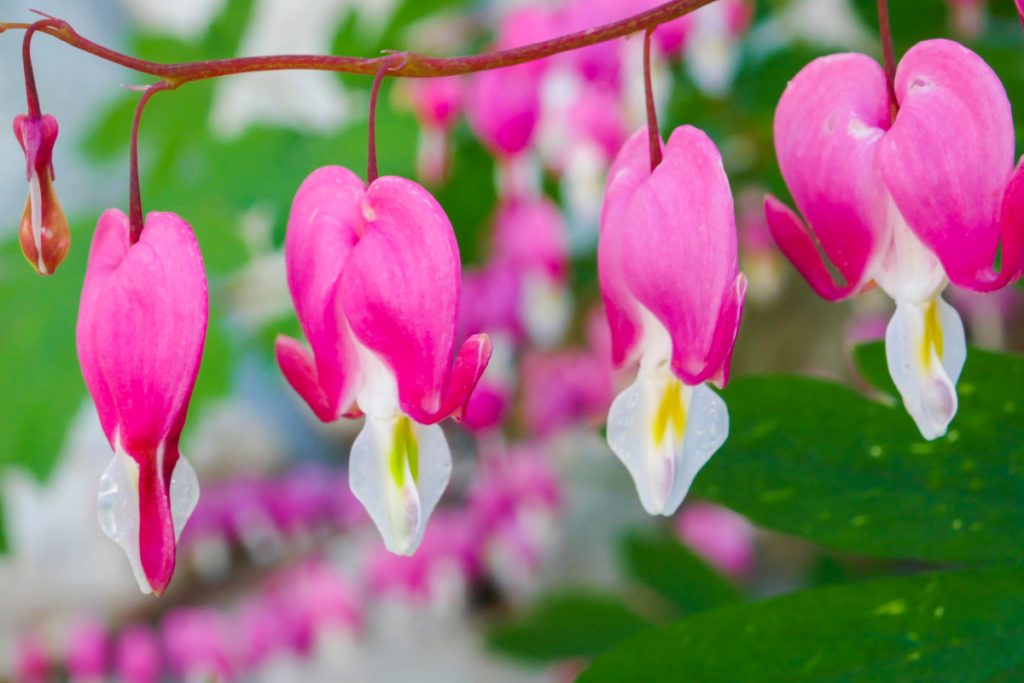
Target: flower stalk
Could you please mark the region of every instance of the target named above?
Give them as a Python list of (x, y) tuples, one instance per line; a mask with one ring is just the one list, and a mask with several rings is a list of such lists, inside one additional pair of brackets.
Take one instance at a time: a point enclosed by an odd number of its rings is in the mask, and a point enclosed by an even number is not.
[(890, 118), (893, 123), (899, 108), (895, 92), (895, 81), (896, 65), (887, 4), (887, 0), (878, 0), (877, 4), (878, 8), (880, 35), (883, 53), (883, 63), (886, 76), (890, 108)]
[(368, 129), (368, 149), (367, 172), (367, 185), (372, 184), (378, 177), (378, 171), (376, 154), (375, 133), (375, 119), (376, 105), (380, 86), (385, 74), (389, 70), (389, 66), (386, 62), (380, 68), (375, 76), (371, 90), (369, 106)]
[(662, 158), (660, 135), (653, 92), (651, 69), (651, 40), (655, 27), (650, 27), (645, 31), (644, 48), (644, 74), (648, 132), (650, 148), (651, 171), (653, 172), (661, 162)]
[(130, 194), (129, 209), (130, 243), (133, 245), (139, 241), (144, 225), (144, 216), (142, 208), (138, 163), (138, 135), (142, 113), (148, 101), (157, 91), (167, 89), (171, 86), (165, 81), (161, 81), (145, 88), (137, 106), (132, 127), (130, 150)]

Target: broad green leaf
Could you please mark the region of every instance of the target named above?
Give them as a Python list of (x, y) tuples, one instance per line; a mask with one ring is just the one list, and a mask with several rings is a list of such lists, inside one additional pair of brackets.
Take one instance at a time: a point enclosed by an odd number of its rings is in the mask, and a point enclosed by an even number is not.
[(501, 653), (521, 659), (536, 662), (551, 662), (569, 658), (595, 655), (651, 626), (647, 621), (638, 616), (616, 598), (608, 595), (573, 593), (548, 597), (528, 615), (520, 620), (500, 627), (493, 631), (488, 638), (490, 646)]
[(667, 535), (660, 537), (651, 537), (638, 534), (630, 534), (623, 540), (622, 555), (626, 573), (658, 592), (687, 614), (717, 607), (736, 601), (739, 597), (735, 588), (717, 572), (675, 539)]
[(705, 612), (670, 626), (651, 630), (627, 641), (598, 658), (578, 679), (579, 683), (747, 683), (840, 682), (905, 683), (951, 681), (962, 683), (1008, 680), (1005, 676), (1024, 664), (1024, 571), (1016, 567), (913, 576), (810, 590), (761, 602)]
[[(834, 382), (802, 377), (753, 377), (736, 379), (723, 394), (731, 416), (730, 438), (698, 476), (692, 493), (722, 503), (766, 527), (808, 538), (828, 547), (881, 557), (970, 562), (1024, 558), (1024, 419), (1024, 358), (971, 349), (958, 389), (961, 407), (946, 436), (930, 443), (923, 439), (899, 402), (886, 406)], [(861, 363), (880, 384), (883, 348), (876, 344), (858, 353)]]

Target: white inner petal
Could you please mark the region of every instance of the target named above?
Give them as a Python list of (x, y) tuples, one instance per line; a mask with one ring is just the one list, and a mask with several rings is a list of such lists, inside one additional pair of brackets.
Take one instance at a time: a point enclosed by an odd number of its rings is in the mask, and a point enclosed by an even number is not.
[(644, 309), (644, 340), (639, 372), (636, 381), (616, 398), (610, 410), (607, 429), (609, 446), (630, 472), (645, 510), (652, 515), (671, 515), (678, 509), (698, 472), (727, 439), (729, 427), (728, 411), (720, 397), (703, 383), (693, 388), (680, 382), (670, 370), (671, 340), (663, 327)]
[(948, 283), (943, 267), (937, 256), (924, 245), (910, 227), (890, 196), (887, 217), (892, 237), (890, 244), (875, 280), (886, 293), (895, 301), (906, 300), (918, 303), (925, 303), (942, 291)]
[(966, 358), (966, 344), (963, 326), (958, 313), (940, 297), (948, 282), (944, 269), (937, 256), (924, 245), (907, 223), (890, 196), (888, 206), (888, 220), (892, 238), (875, 279), (883, 290), (896, 301), (897, 308), (886, 330), (886, 353), (889, 372), (901, 395), (905, 408), (914, 420), (924, 438), (930, 440), (943, 436), (958, 407), (956, 384)]
[(184, 456), (179, 457), (172, 474), (170, 490), (170, 505), (176, 543), (179, 538), (183, 529), (198, 503), (200, 495), (200, 488), (198, 478), (194, 469)]
[(966, 342), (962, 322), (956, 311), (938, 295), (923, 304), (900, 300), (886, 331), (886, 352), (889, 371), (903, 399), (905, 408), (914, 420), (925, 439), (932, 440), (944, 435), (957, 410), (958, 404), (956, 385), (966, 358)]
[(122, 448), (118, 439), (113, 459), (104, 472), (100, 480), (98, 500), (98, 515), (100, 524), (104, 532), (122, 548), (127, 555), (135, 577), (143, 594), (151, 594), (152, 590), (141, 564), (139, 533), (140, 527), (139, 496), (138, 485), (139, 467)]
[[(428, 520), (447, 486), (451, 471), (451, 455), (442, 429), (437, 425), (422, 426), (405, 417), (379, 418), (367, 416), (366, 423), (353, 445), (350, 456), (349, 475), (352, 491), (370, 515), (382, 536), (388, 550), (401, 555), (413, 555), (421, 540)], [(395, 447), (396, 433), (402, 420), (406, 420), (411, 429), (418, 453), (418, 476), (413, 479), (411, 464), (407, 458), (401, 462), (402, 482), (396, 481), (391, 465)]]
[(37, 171), (33, 168), (30, 178), (30, 198), (32, 229), (34, 242), (37, 252), (37, 268), (41, 274), (47, 274), (46, 266), (43, 259), (42, 242), (42, 205), (41, 186)]
[(397, 381), (389, 367), (374, 353), (356, 342), (365, 381), (357, 394), (358, 407), (367, 415), (365, 425), (352, 446), (349, 467), (351, 489), (370, 515), (382, 536), (388, 550), (400, 555), (411, 555), (420, 544), (428, 520), (447, 486), (451, 471), (451, 454), (442, 429), (437, 425), (420, 425), (402, 413), (399, 406)]

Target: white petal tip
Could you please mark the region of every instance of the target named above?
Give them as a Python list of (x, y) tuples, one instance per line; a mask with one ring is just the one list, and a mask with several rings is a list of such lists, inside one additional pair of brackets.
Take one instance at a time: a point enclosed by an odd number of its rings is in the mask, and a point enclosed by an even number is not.
[(451, 471), (451, 455), (443, 432), (438, 425), (423, 426), (409, 420), (416, 453), (416, 477), (412, 476), (412, 458), (406, 458), (399, 466), (404, 478), (401, 486), (397, 483), (391, 467), (397, 426), (400, 421), (408, 418), (379, 418), (367, 417), (366, 423), (353, 445), (350, 456), (349, 471), (350, 486), (354, 494), (371, 516), (389, 551), (401, 555), (412, 555), (419, 546), (428, 520), (447, 486)]
[(681, 505), (699, 471), (727, 439), (729, 427), (728, 411), (722, 399), (704, 384), (692, 388), (683, 385), (672, 376), (652, 377), (641, 372), (635, 382), (615, 399), (609, 414), (607, 431), (609, 447), (630, 471), (644, 510), (653, 516), (672, 516)]
[(143, 594), (152, 594), (152, 588), (146, 576), (141, 563), (139, 536), (140, 521), (138, 483), (139, 469), (137, 464), (125, 453), (118, 448), (100, 480), (98, 499), (98, 516), (101, 527), (108, 537), (117, 543), (126, 554), (129, 560), (136, 580)]

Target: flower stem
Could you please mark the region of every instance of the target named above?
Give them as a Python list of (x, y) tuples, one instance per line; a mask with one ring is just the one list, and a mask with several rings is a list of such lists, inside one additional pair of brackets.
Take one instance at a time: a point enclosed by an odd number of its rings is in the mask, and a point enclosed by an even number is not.
[(647, 115), (647, 123), (650, 146), (651, 171), (653, 172), (662, 161), (661, 142), (660, 131), (658, 125), (652, 83), (650, 57), (652, 35), (656, 27), (649, 27), (646, 31), (644, 41), (644, 73)]
[(370, 96), (368, 126), (368, 149), (367, 172), (367, 184), (370, 185), (378, 178), (378, 171), (376, 154), (375, 133), (375, 118), (376, 106), (379, 89), (385, 73), (390, 66), (386, 63), (379, 68), (373, 82)]
[[(65, 21), (53, 19), (39, 30), (83, 51), (134, 70), (165, 79), (170, 89), (176, 88), (184, 83), (240, 73), (280, 70), (319, 70), (372, 75), (393, 57), (389, 56), (370, 59), (340, 56), (286, 55), (237, 58), (177, 64), (163, 64), (145, 61), (122, 54), (83, 38)], [(559, 53), (631, 35), (674, 19), (708, 4), (714, 0), (672, 0), (657, 7), (619, 21), (523, 47), (480, 55), (451, 58), (432, 58), (413, 53), (402, 53), (405, 63), (391, 72), (392, 77), (435, 77), (465, 74), (538, 60)], [(28, 24), (0, 23), (0, 31), (31, 28)]]
[(130, 193), (129, 210), (130, 244), (134, 245), (140, 238), (144, 225), (144, 218), (142, 208), (138, 162), (138, 135), (142, 113), (150, 97), (158, 91), (170, 88), (170, 84), (165, 81), (161, 81), (146, 88), (141, 97), (137, 106), (132, 128), (130, 150)]
[(895, 79), (896, 65), (887, 4), (887, 0), (877, 0), (880, 30), (880, 38), (882, 43), (884, 68), (886, 76), (890, 107), (891, 122), (894, 122), (898, 111), (898, 103), (896, 97), (894, 83)]
[(50, 19), (43, 19), (28, 26), (23, 41), (23, 59), (26, 88), (26, 92), (29, 118), (39, 120), (42, 115), (34, 75), (30, 51), (31, 39), (36, 31), (46, 26), (54, 26), (54, 21)]

